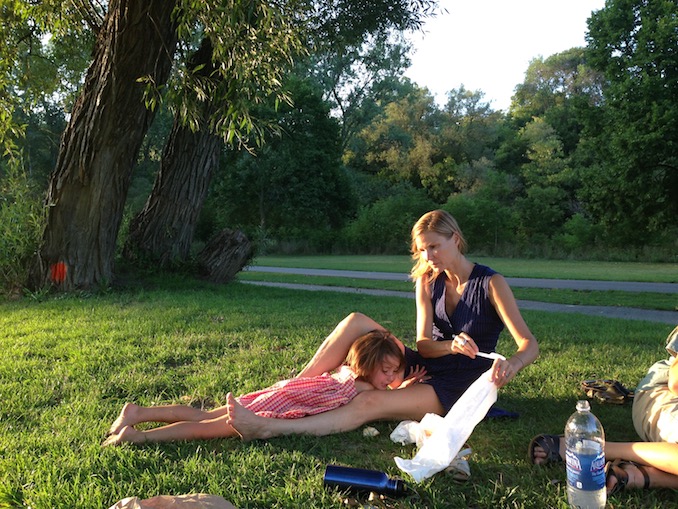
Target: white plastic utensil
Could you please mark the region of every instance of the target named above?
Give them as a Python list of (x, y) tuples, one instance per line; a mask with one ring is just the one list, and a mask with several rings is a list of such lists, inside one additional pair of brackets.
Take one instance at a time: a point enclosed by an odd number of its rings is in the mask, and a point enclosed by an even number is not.
[(502, 355), (495, 352), (488, 353), (482, 352), (477, 352), (476, 355), (477, 357), (481, 357), (489, 359), (493, 359), (506, 360), (506, 358)]

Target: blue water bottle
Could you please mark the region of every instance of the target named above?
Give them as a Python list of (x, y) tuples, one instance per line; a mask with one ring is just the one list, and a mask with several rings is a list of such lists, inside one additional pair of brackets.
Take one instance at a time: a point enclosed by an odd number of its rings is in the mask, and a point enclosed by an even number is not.
[(325, 486), (338, 489), (343, 491), (364, 492), (374, 492), (386, 495), (395, 496), (401, 496), (405, 494), (405, 485), (402, 480), (389, 478), (386, 473), (380, 471), (333, 465), (327, 465), (323, 480)]

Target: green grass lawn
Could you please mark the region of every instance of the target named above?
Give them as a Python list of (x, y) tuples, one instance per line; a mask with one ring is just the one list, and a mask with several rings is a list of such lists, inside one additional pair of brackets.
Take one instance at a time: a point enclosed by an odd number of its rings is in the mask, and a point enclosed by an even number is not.
[[(124, 497), (203, 492), (222, 496), (240, 508), (345, 508), (340, 496), (321, 487), (324, 467), (330, 463), (383, 470), (393, 476), (401, 475), (392, 458), (413, 456), (415, 448), (392, 443), (388, 437), (396, 422), (378, 422), (379, 437), (366, 438), (361, 430), (325, 437), (296, 436), (244, 443), (234, 439), (107, 448), (99, 447), (110, 424), (126, 400), (144, 404), (188, 403), (207, 407), (224, 403), (227, 392), (241, 393), (260, 388), (297, 373), (332, 327), (348, 313), (358, 310), (370, 315), (412, 346), (414, 335), (414, 302), (406, 299), (258, 287), (237, 283), (220, 286), (175, 277), (96, 296), (65, 296), (0, 303), (0, 500), (0, 508), (4, 502), (36, 508), (107, 508)], [(590, 378), (614, 378), (632, 388), (656, 359), (664, 357), (663, 342), (672, 325), (553, 313), (527, 311), (523, 314), (540, 343), (542, 356), (499, 394), (499, 406), (520, 413), (518, 420), (481, 422), (470, 439), (472, 480), (461, 485), (440, 473), (418, 485), (404, 477), (417, 494), (392, 502), (395, 508), (525, 508), (566, 507), (564, 468), (537, 468), (525, 461), (529, 438), (540, 432), (560, 433), (581, 394), (578, 382)], [(603, 406), (591, 403), (610, 440), (635, 440), (630, 406)], [(658, 508), (678, 504), (678, 492), (657, 490), (620, 494), (611, 500), (611, 507)], [(503, 334), (497, 351), (509, 355), (515, 348), (509, 335)]]

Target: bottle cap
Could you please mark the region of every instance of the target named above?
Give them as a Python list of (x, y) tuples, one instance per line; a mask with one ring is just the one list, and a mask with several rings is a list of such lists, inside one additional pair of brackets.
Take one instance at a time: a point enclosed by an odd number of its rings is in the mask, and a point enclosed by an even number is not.
[(576, 406), (576, 410), (579, 412), (586, 412), (590, 411), (590, 405), (588, 401), (589, 400), (579, 400)]

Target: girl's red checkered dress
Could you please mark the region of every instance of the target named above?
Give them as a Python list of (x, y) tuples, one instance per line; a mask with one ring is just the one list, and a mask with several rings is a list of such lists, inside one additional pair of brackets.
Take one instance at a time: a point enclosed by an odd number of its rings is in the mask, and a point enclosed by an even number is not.
[(328, 373), (314, 377), (295, 378), (281, 381), (265, 389), (237, 397), (239, 403), (256, 414), (265, 417), (292, 419), (325, 412), (346, 404), (354, 398), (357, 394), (355, 383), (356, 376), (348, 366), (341, 366), (337, 372), (332, 374)]

